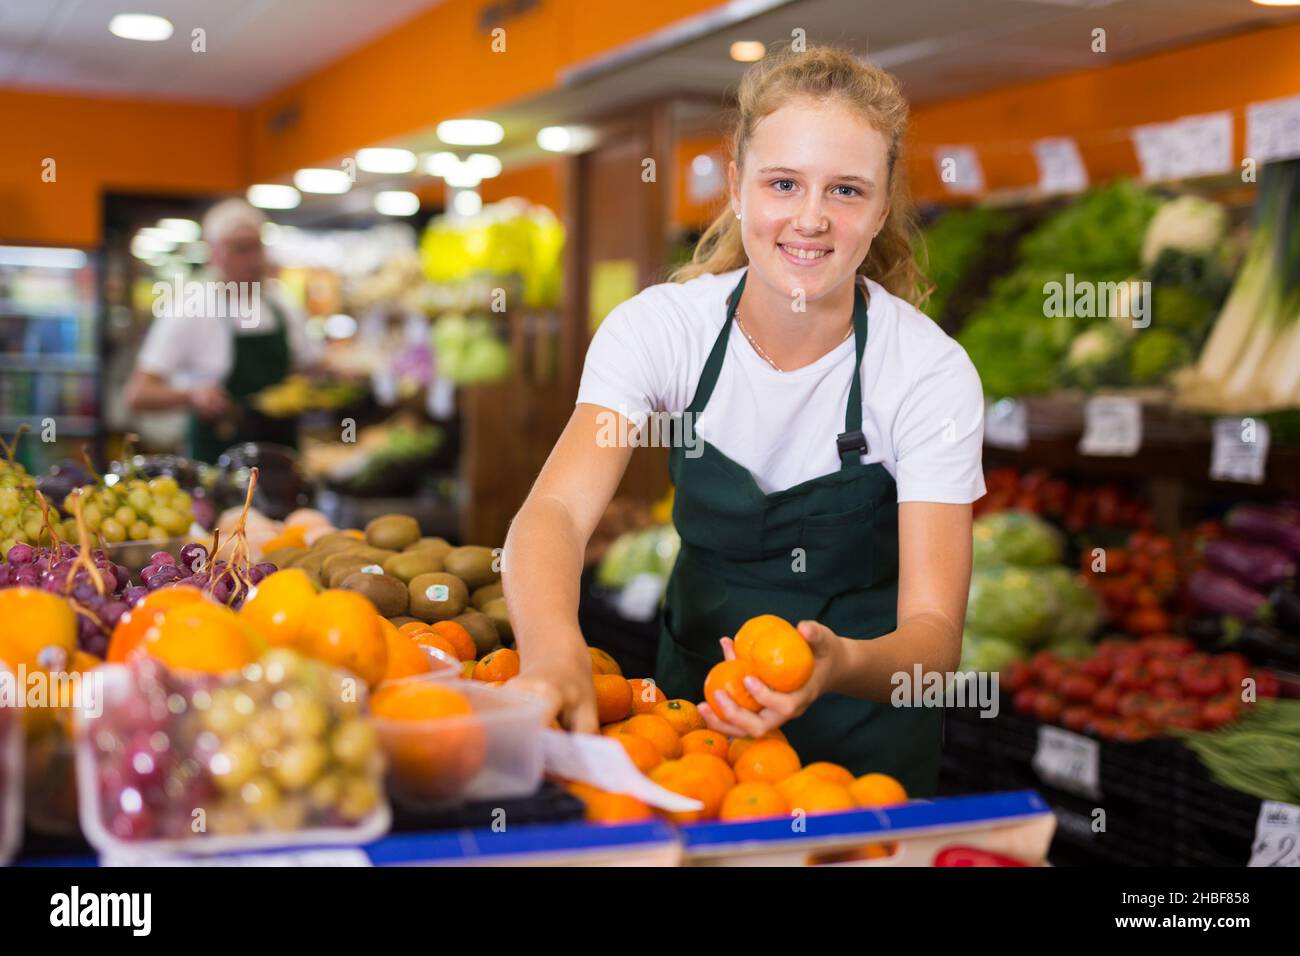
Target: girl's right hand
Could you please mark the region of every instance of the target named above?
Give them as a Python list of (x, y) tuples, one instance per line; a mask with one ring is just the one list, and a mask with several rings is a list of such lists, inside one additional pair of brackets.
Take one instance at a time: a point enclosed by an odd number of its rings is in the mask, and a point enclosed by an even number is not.
[(590, 657), (583, 642), (579, 639), (573, 653), (562, 657), (552, 654), (547, 659), (534, 661), (523, 660), (520, 674), (510, 681), (510, 688), (543, 701), (546, 705), (545, 719), (548, 724), (556, 718), (570, 732), (598, 733), (599, 725)]

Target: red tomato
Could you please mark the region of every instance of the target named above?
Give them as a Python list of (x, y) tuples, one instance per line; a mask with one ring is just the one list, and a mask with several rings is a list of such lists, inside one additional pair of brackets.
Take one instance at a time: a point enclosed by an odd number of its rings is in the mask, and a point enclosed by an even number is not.
[(1061, 723), (1065, 728), (1080, 733), (1084, 732), (1092, 721), (1094, 716), (1092, 709), (1086, 706), (1076, 705), (1064, 709), (1061, 715)]
[(1041, 692), (1037, 698), (1034, 713), (1038, 720), (1043, 723), (1056, 723), (1060, 719), (1063, 709), (1063, 702), (1059, 696), (1050, 692)]
[(1008, 669), (1000, 674), (999, 682), (1002, 688), (1013, 695), (1030, 686), (1034, 679), (1034, 674), (1029, 665), (1022, 661), (1013, 661)]
[(1118, 700), (1117, 711), (1120, 716), (1127, 719), (1144, 718), (1151, 706), (1156, 699), (1141, 691), (1131, 691), (1120, 695)]
[(1099, 689), (1098, 681), (1087, 675), (1082, 673), (1076, 673), (1063, 678), (1059, 688), (1062, 695), (1067, 701), (1078, 704), (1090, 702)]
[(1280, 689), (1280, 681), (1270, 671), (1261, 671), (1254, 675), (1256, 679), (1256, 684), (1257, 696), (1262, 697), (1274, 698), (1278, 696)]
[(1204, 698), (1212, 697), (1225, 689), (1225, 683), (1222, 675), (1207, 655), (1201, 654), (1193, 654), (1183, 660), (1179, 666), (1178, 679), (1187, 693)]
[(1189, 730), (1197, 730), (1202, 729), (1201, 708), (1190, 702), (1182, 702), (1175, 705), (1168, 715), (1165, 721), (1166, 726)]
[(1081, 665), (1081, 671), (1091, 677), (1101, 685), (1109, 680), (1113, 672), (1113, 663), (1106, 657), (1094, 656), (1083, 661)]
[(1176, 659), (1161, 655), (1152, 657), (1146, 662), (1146, 666), (1154, 681), (1159, 682), (1176, 680), (1178, 673), (1179, 666)]
[(1210, 730), (1232, 723), (1240, 717), (1241, 705), (1239, 699), (1229, 694), (1225, 694), (1212, 698), (1203, 704), (1200, 715), (1200, 719), (1203, 729)]
[(1093, 700), (1093, 709), (1104, 715), (1112, 715), (1117, 713), (1121, 692), (1115, 685), (1107, 685), (1099, 690)]
[(1114, 683), (1122, 690), (1144, 690), (1151, 687), (1153, 682), (1152, 676), (1144, 663), (1128, 663), (1118, 665), (1113, 679)]
[(1119, 726), (1114, 735), (1114, 739), (1123, 742), (1137, 742), (1145, 740), (1155, 735), (1156, 729), (1146, 721), (1140, 718), (1130, 718), (1121, 721)]
[(1037, 701), (1040, 691), (1030, 688), (1026, 688), (1021, 690), (1014, 695), (1013, 702), (1013, 708), (1016, 713), (1023, 715), (1030, 715), (1035, 711)]
[(1214, 656), (1212, 661), (1224, 678), (1229, 689), (1240, 688), (1243, 680), (1249, 675), (1251, 667), (1248, 659), (1239, 653), (1231, 652)]
[(1175, 680), (1161, 680), (1154, 683), (1151, 689), (1152, 696), (1158, 699), (1166, 701), (1181, 701), (1186, 695), (1181, 685)]

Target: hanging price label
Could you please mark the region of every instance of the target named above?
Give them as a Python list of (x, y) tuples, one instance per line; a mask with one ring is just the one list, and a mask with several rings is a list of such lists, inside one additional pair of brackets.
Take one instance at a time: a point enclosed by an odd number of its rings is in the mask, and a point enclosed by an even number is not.
[(941, 181), (947, 190), (954, 193), (976, 193), (984, 191), (984, 177), (977, 153), (971, 146), (944, 146), (938, 148), (934, 154)]
[(1300, 96), (1249, 104), (1246, 111), (1247, 139), (1246, 156), (1260, 163), (1300, 157)]
[(1144, 180), (1150, 182), (1221, 174), (1232, 169), (1233, 128), (1231, 112), (1223, 112), (1187, 117), (1168, 123), (1152, 124), (1136, 128), (1132, 133)]
[(1039, 169), (1039, 188), (1045, 192), (1076, 192), (1084, 190), (1088, 184), (1088, 174), (1076, 142), (1068, 137), (1039, 139), (1033, 143), (1033, 150)]
[(1274, 801), (1263, 801), (1257, 821), (1255, 838), (1250, 859), (1247, 865), (1253, 867), (1300, 867), (1300, 806)]
[(991, 447), (1021, 450), (1027, 447), (1029, 439), (1026, 406), (1013, 398), (1004, 398), (986, 407), (984, 437), (984, 443)]
[(661, 576), (650, 574), (638, 574), (633, 577), (618, 594), (615, 604), (620, 615), (629, 620), (644, 622), (649, 621), (656, 615), (665, 586), (665, 581)]
[(1032, 762), (1033, 768), (1043, 782), (1071, 793), (1095, 799), (1100, 798), (1099, 775), (1099, 747), (1097, 741), (1089, 737), (1049, 725), (1039, 725), (1037, 745)]
[(1270, 443), (1270, 432), (1268, 423), (1250, 418), (1218, 418), (1214, 423), (1210, 475), (1212, 480), (1259, 484), (1264, 481), (1267, 455)]
[(1081, 454), (1095, 456), (1127, 457), (1135, 455), (1141, 446), (1142, 434), (1142, 413), (1140, 403), (1135, 399), (1117, 396), (1097, 396), (1089, 399), (1085, 406), (1085, 428), (1078, 449)]

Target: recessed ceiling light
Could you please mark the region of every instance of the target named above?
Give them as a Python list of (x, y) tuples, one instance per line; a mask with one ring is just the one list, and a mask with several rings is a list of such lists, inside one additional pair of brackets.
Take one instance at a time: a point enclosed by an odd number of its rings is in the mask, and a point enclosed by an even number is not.
[(430, 176), (445, 177), (447, 173), (459, 167), (460, 161), (456, 154), (448, 151), (440, 151), (427, 156), (424, 161), (424, 169)]
[(358, 151), (356, 157), (358, 167), (364, 171), (379, 174), (401, 174), (410, 172), (417, 167), (417, 156), (409, 150), (397, 148), (366, 148)]
[(477, 171), (467, 163), (461, 163), (455, 168), (447, 171), (443, 178), (448, 186), (455, 188), (471, 189), (479, 185), (482, 178)]
[(11, 247), (0, 247), (0, 265), (75, 270), (85, 266), (87, 259), (86, 254), (79, 249), (35, 247)]
[(482, 179), (494, 178), (502, 172), (502, 162), (496, 157), (489, 154), (476, 153), (467, 157), (464, 164)]
[(151, 42), (163, 41), (171, 37), (173, 32), (173, 24), (164, 17), (148, 14), (127, 13), (115, 15), (110, 21), (109, 29), (112, 34), (124, 39)]
[(179, 243), (185, 243), (197, 241), (200, 237), (201, 231), (199, 223), (193, 220), (180, 218), (165, 218), (158, 221), (158, 227), (168, 237)]
[(456, 193), (452, 201), (453, 210), (460, 216), (469, 217), (477, 215), (482, 210), (482, 199), (480, 195), (471, 189), (465, 189)]
[(477, 146), (494, 145), (502, 141), (504, 134), (502, 126), (494, 121), (478, 119), (460, 119), (440, 122), (436, 128), (436, 135), (441, 141), (450, 145)]
[(313, 168), (305, 168), (297, 171), (294, 176), (294, 185), (303, 192), (322, 194), (339, 194), (346, 193), (351, 187), (351, 179), (344, 171), (335, 169)]
[(247, 192), (246, 197), (249, 203), (255, 207), (267, 209), (294, 209), (301, 203), (301, 197), (297, 189), (291, 186), (275, 184), (258, 184), (250, 187)]
[(1300, 6), (1300, 0), (1251, 0), (1258, 5), (1267, 6), (1281, 7), (1294, 6)]
[(418, 195), (408, 191), (394, 190), (392, 191), (382, 191), (376, 194), (374, 201), (374, 207), (376, 211), (383, 215), (404, 217), (414, 215), (419, 211), (421, 203)]
[(749, 40), (733, 42), (730, 47), (730, 55), (733, 60), (740, 62), (754, 62), (762, 59), (766, 52), (766, 46), (762, 41)]
[(572, 134), (568, 128), (563, 126), (548, 126), (539, 130), (536, 137), (537, 145), (544, 150), (552, 152), (564, 152), (569, 148), (573, 140)]

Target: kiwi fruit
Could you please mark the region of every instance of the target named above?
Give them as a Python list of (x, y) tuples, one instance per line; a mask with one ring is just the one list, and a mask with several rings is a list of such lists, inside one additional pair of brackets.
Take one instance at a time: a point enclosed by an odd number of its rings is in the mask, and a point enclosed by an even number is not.
[(312, 546), (312, 551), (326, 555), (347, 548), (354, 547), (362, 543), (356, 537), (338, 532), (333, 532), (320, 537)]
[(391, 514), (375, 518), (366, 525), (365, 532), (366, 543), (374, 547), (397, 551), (401, 550), (420, 539), (420, 528), (417, 520), (409, 515)]
[(476, 656), (480, 659), (487, 654), (501, 646), (500, 637), (491, 619), (486, 615), (477, 611), (471, 611), (454, 618), (455, 622), (461, 624), (469, 633), (475, 642), (476, 650)]
[(421, 574), (442, 572), (444, 568), (440, 557), (431, 552), (409, 550), (394, 555), (385, 560), (382, 565), (385, 572), (407, 583)]
[(371, 601), (381, 616), (388, 617), (405, 614), (408, 608), (408, 591), (403, 582), (383, 574), (355, 571), (342, 582), (342, 589), (360, 593)]
[(483, 607), (482, 611), (493, 623), (501, 637), (502, 642), (507, 645), (513, 644), (513, 631), (510, 623), (504, 597), (489, 602)]
[(326, 555), (322, 565), (325, 574), (332, 574), (335, 568), (342, 564), (358, 561), (368, 564), (382, 565), (394, 552), (373, 548), (359, 543), (356, 547), (339, 550)]
[(444, 559), (444, 567), (447, 572), (461, 578), (470, 589), (474, 590), (499, 580), (500, 576), (499, 572), (493, 569), (495, 559), (492, 549), (480, 546), (464, 546), (448, 552)]
[(327, 585), (327, 578), (322, 572), (322, 565), (326, 556), (315, 552), (309, 552), (295, 560), (292, 566), (303, 570), (312, 581), (321, 585)]
[[(377, 567), (374, 563), (360, 557), (348, 556), (346, 552), (339, 555), (332, 555), (326, 559), (322, 566), (321, 576), (328, 580), (328, 587), (333, 588), (339, 588), (348, 577), (364, 568)], [(346, 559), (332, 560), (341, 556)]]
[(279, 568), (289, 567), (293, 560), (308, 553), (308, 549), (299, 547), (283, 547), (263, 555), (262, 561), (273, 563)]
[(482, 611), (486, 603), (504, 597), (501, 582), (495, 582), (475, 589), (472, 593), (470, 603), (475, 609)]
[(452, 619), (463, 613), (468, 603), (468, 588), (460, 578), (447, 573), (433, 572), (418, 575), (409, 582), (409, 613), (423, 621), (430, 622)]
[(442, 537), (423, 537), (405, 548), (406, 552), (423, 551), (431, 552), (441, 559), (449, 552), (453, 550), (453, 546)]

